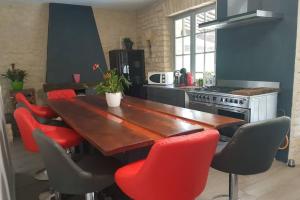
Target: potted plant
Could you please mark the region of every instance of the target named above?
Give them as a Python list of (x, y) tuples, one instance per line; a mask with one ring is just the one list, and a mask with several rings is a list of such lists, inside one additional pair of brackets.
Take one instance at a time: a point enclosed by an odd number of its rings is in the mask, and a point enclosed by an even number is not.
[(132, 40), (129, 38), (124, 38), (123, 41), (123, 43), (125, 47), (127, 50), (131, 50), (133, 48), (133, 44), (134, 44)]
[[(120, 106), (122, 96), (124, 89), (124, 87), (128, 87), (131, 83), (122, 75), (118, 75), (115, 69), (111, 70), (109, 70), (103, 73), (103, 81), (97, 85), (95, 89), (96, 89), (97, 94), (105, 94), (106, 98), (107, 104), (110, 107), (116, 107)], [(95, 64), (93, 67), (94, 71), (98, 69), (102, 71), (100, 68), (99, 64)]]
[(12, 90), (17, 91), (19, 91), (23, 89), (24, 81), (27, 76), (27, 72), (25, 70), (17, 69), (15, 68), (15, 64), (11, 64), (11, 68), (7, 70), (5, 74), (0, 74), (4, 77), (10, 80), (11, 82), (11, 86)]

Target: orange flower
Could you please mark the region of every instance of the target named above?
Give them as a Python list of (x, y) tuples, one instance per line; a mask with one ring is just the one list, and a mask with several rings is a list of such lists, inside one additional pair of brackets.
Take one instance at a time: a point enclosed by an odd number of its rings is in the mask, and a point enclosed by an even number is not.
[(94, 64), (93, 67), (93, 71), (98, 70), (96, 69), (100, 68), (100, 65), (98, 64)]

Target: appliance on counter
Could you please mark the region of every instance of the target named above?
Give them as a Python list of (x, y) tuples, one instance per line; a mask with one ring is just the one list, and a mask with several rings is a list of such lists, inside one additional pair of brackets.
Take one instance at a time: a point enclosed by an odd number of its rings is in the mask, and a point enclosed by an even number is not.
[(212, 113), (244, 120), (247, 122), (254, 122), (274, 118), (277, 116), (277, 101), (279, 86), (280, 84), (276, 82), (267, 82), (245, 81), (237, 81), (221, 80), (217, 82), (217, 86), (210, 87), (204, 88), (194, 89), (187, 92), (189, 99), (189, 103), (188, 107), (192, 109)]
[(148, 84), (157, 85), (172, 85), (174, 82), (174, 72), (148, 72)]
[(144, 50), (113, 50), (109, 52), (110, 66), (111, 69), (116, 69), (119, 74), (123, 74), (131, 83), (131, 86), (127, 89), (125, 89), (124, 93), (129, 96), (137, 97), (141, 98), (146, 99), (146, 90), (143, 86), (145, 83), (145, 65)]

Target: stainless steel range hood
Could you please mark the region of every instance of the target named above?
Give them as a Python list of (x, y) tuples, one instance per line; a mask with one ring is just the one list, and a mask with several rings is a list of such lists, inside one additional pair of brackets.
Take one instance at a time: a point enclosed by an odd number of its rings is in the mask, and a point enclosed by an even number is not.
[(283, 18), (282, 14), (271, 11), (273, 0), (219, 0), (216, 2), (222, 1), (226, 1), (226, 4), (220, 4), (223, 5), (227, 5), (227, 8), (219, 8), (222, 9), (227, 9), (227, 16), (218, 16), (218, 19), (216, 20), (200, 24), (199, 23), (199, 28), (203, 28), (204, 31), (208, 29), (208, 30), (213, 29), (221, 29), (230, 28), (247, 25), (251, 24), (271, 21), (276, 20)]
[(255, 10), (257, 11), (253, 11), (228, 17), (224, 19), (211, 21), (205, 23), (199, 24), (199, 28), (203, 28), (204, 30), (219, 29), (231, 28), (239, 26), (242, 26), (255, 23), (267, 22), (268, 21), (278, 20), (283, 18), (282, 14), (270, 11), (260, 10)]

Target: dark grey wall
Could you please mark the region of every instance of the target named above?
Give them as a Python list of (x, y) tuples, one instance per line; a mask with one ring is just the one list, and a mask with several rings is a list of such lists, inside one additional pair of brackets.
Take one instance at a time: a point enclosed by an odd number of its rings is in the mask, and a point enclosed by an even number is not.
[(92, 67), (93, 64), (97, 63), (106, 69), (106, 63), (98, 32), (94, 17), (92, 8), (87, 6), (82, 6), (63, 4), (50, 4), (49, 9), (48, 47), (47, 58), (47, 72), (46, 79), (47, 83), (68, 83), (73, 82), (72, 74), (77, 73), (81, 74), (81, 82), (90, 83), (98, 82), (101, 78), (100, 72), (93, 72)]
[[(238, 27), (233, 29), (219, 30), (217, 36), (217, 56), (216, 63), (217, 79), (245, 80), (262, 81), (276, 81), (281, 83), (281, 90), (279, 100), (278, 109), (288, 115), (291, 115), (292, 94), (296, 43), (297, 17), (298, 0), (267, 0), (265, 4), (265, 9), (278, 11), (284, 14), (283, 20), (276, 22), (270, 22), (266, 23), (249, 25), (244, 27)], [(219, 0), (218, 12), (219, 18), (226, 13), (226, 0)]]
[[(271, 22), (259, 24), (254, 24), (243, 27), (238, 27), (233, 29), (219, 30), (217, 34), (217, 47), (216, 70), (217, 79), (234, 80), (269, 81), (281, 82), (281, 89), (278, 101), (278, 109), (279, 115), (286, 115), (291, 116), (295, 57), (297, 26), (297, 16), (298, 0), (264, 0), (264, 9), (277, 11), (284, 14), (284, 18), (277, 22)], [(218, 17), (221, 18), (226, 14), (226, 0), (218, 0)], [(288, 158), (288, 150), (277, 152), (277, 159), (286, 162)]]

